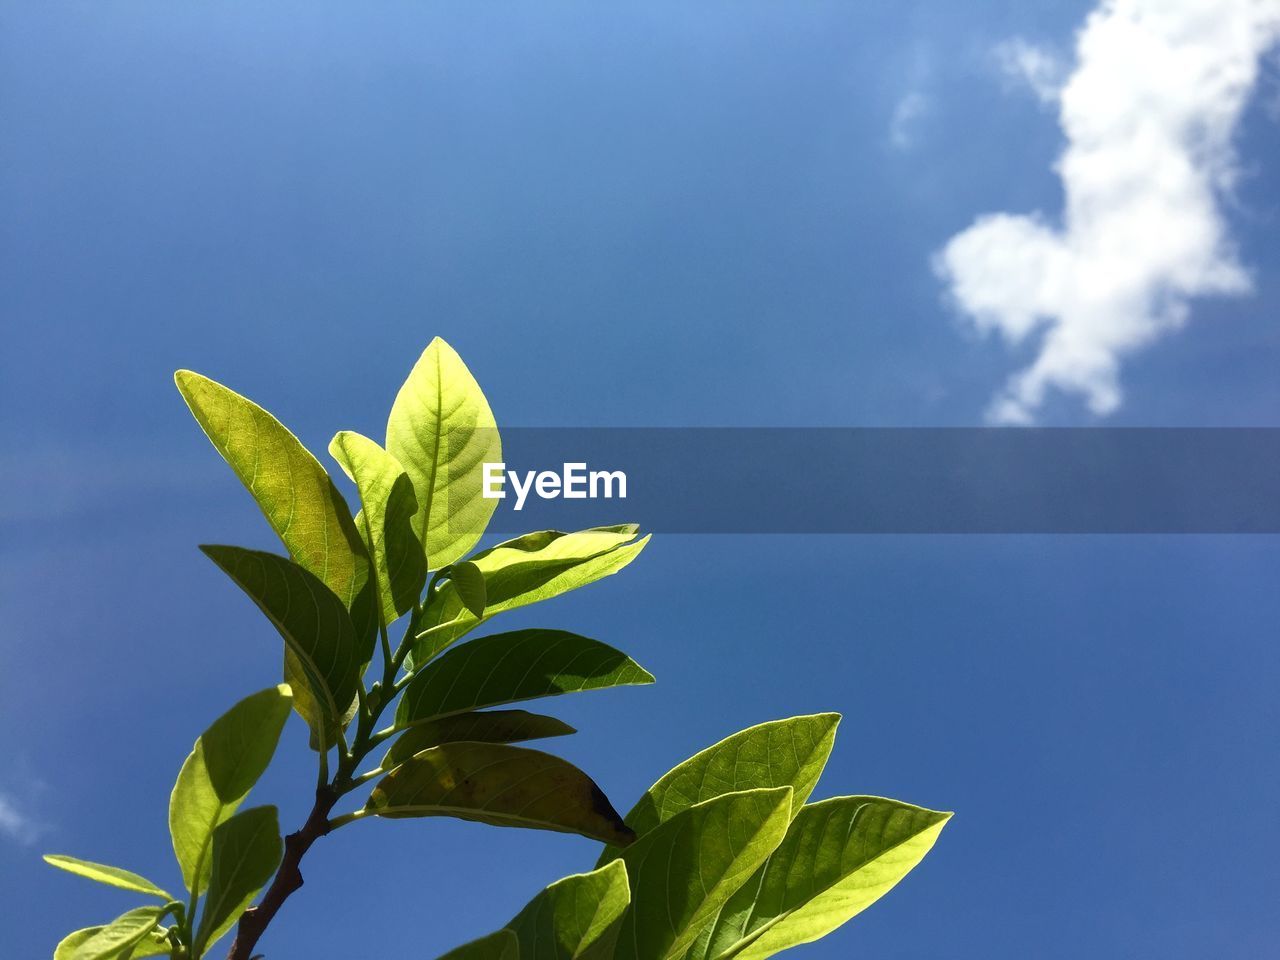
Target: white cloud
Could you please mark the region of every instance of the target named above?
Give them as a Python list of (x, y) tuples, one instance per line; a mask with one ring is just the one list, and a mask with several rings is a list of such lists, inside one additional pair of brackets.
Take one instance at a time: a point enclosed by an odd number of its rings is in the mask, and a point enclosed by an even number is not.
[(43, 825), (37, 822), (22, 812), (13, 800), (0, 792), (0, 833), (19, 844), (28, 845), (34, 842), (45, 832)]
[(1014, 38), (997, 45), (994, 52), (997, 64), (1006, 76), (1029, 87), (1044, 104), (1056, 102), (1066, 75), (1064, 65), (1051, 53), (1020, 38)]
[[(988, 214), (950, 240), (935, 261), (960, 310), (980, 333), (996, 333), (1014, 345), (1037, 333), (1042, 337), (1035, 361), (1011, 379), (989, 409), (989, 419), (1001, 423), (1031, 423), (1051, 388), (1082, 396), (1095, 415), (1111, 414), (1120, 404), (1120, 360), (1185, 322), (1193, 296), (1245, 294), (1251, 284), (1235, 253), (1218, 204), (1235, 177), (1232, 137), (1258, 74), (1260, 60), (1280, 38), (1280, 0), (1106, 0), (1089, 16), (1077, 39), (1075, 67), (1056, 95), (1067, 145), (1056, 166), (1066, 199), (1060, 227), (1038, 215)], [(1048, 69), (1052, 59), (1020, 45), (1006, 47), (1014, 69), (1054, 92)]]
[(929, 105), (924, 94), (918, 91), (909, 91), (898, 100), (891, 117), (889, 131), (889, 142), (896, 150), (909, 150), (915, 145), (918, 122), (927, 114)]

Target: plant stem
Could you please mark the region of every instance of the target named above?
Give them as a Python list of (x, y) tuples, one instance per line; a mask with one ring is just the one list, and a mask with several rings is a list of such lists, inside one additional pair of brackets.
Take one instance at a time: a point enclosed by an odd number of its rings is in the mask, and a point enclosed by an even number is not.
[[(336, 768), (330, 781), (327, 744), (321, 744), (319, 777), (315, 794), (315, 802), (302, 828), (286, 837), (284, 856), (271, 884), (258, 904), (245, 912), (238, 922), (236, 936), (226, 960), (251, 960), (254, 947), (283, 904), (304, 882), (300, 867), (301, 861), (314, 842), (331, 831), (330, 814), (340, 798), (376, 773), (353, 779), (353, 772), (382, 738), (372, 735), (373, 728), (392, 696), (399, 691), (394, 679), (400, 665), (390, 658), (385, 625), (380, 623), (384, 661), (384, 681), (372, 696), (360, 684), (356, 729), (349, 748), (344, 730), (339, 739)], [(356, 815), (347, 815), (341, 822), (357, 819)], [(406, 636), (407, 643), (412, 635), (411, 627)]]
[(301, 860), (315, 841), (329, 832), (329, 815), (338, 798), (329, 787), (317, 789), (315, 803), (302, 828), (285, 838), (285, 850), (282, 862), (270, 886), (260, 902), (242, 915), (238, 923), (236, 936), (226, 960), (250, 960), (255, 946), (271, 921), (289, 896), (302, 887), (304, 882), (300, 867)]
[[(398, 651), (391, 654), (385, 623), (379, 623), (384, 667), (383, 679), (371, 693), (361, 683), (355, 733), (348, 748), (345, 731), (340, 731), (336, 768), (330, 781), (326, 744), (321, 744), (319, 777), (313, 807), (301, 829), (285, 838), (285, 853), (272, 883), (258, 904), (244, 912), (238, 923), (236, 936), (226, 960), (252, 960), (254, 947), (285, 901), (304, 884), (299, 864), (313, 843), (336, 827), (361, 818), (366, 811), (356, 811), (329, 821), (330, 813), (341, 797), (380, 772), (376, 770), (357, 776), (352, 775), (372, 749), (395, 732), (394, 726), (374, 734), (374, 727), (383, 711), (407, 682), (408, 676), (396, 682), (397, 674), (412, 645), (416, 619), (421, 607), (416, 607)], [(433, 579), (428, 596), (436, 584)]]

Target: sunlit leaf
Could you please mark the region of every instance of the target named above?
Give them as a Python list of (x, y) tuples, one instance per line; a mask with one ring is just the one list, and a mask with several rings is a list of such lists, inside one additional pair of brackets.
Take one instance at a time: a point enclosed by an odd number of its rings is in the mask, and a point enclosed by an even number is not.
[(593, 872), (566, 877), (546, 887), (505, 927), (517, 934), (522, 960), (581, 960), (588, 957), (606, 960), (612, 955), (613, 945), (630, 899), (630, 892), (625, 864), (622, 860), (617, 860)]
[(439, 960), (519, 960), (520, 954), (516, 936), (508, 930), (502, 930), (462, 945), (443, 955)]
[(417, 494), (417, 511), (414, 526), (432, 567), (439, 569), (462, 557), (480, 538), (498, 502), (482, 497), (483, 463), (501, 461), (501, 446), (494, 418), (485, 396), (458, 354), (438, 337), (424, 351), (396, 397), (388, 420), (386, 448), (406, 469)]
[(241, 916), (261, 889), (271, 878), (280, 862), (283, 852), (276, 807), (262, 806), (239, 812), (218, 826), (212, 837), (212, 871), (205, 903), (196, 938), (198, 954)]
[[(640, 836), (693, 804), (730, 792), (759, 788), (788, 786), (793, 787), (796, 813), (815, 787), (831, 751), (840, 715), (833, 713), (822, 713), (763, 723), (740, 731), (704, 750), (678, 765), (658, 780), (643, 796), (624, 819)], [(616, 855), (617, 851), (607, 849), (599, 859), (601, 864)]]
[(510, 743), (568, 735), (576, 732), (574, 728), (555, 718), (517, 710), (497, 710), (457, 714), (411, 727), (396, 739), (381, 762), (381, 769), (390, 770), (419, 751), (445, 743), (462, 741), (498, 743)]
[(486, 601), (483, 618), (468, 610), (453, 583), (442, 584), (415, 625), (419, 639), (414, 648), (414, 663), (423, 663), (489, 617), (556, 596), (614, 574), (632, 561), (646, 547), (649, 537), (636, 541), (637, 529), (633, 524), (571, 532), (543, 531), (527, 534), (480, 552), (470, 558), (485, 579)]
[(84, 928), (70, 933), (59, 942), (55, 948), (52, 960), (71, 960), (77, 949), (83, 944), (103, 929), (101, 925)]
[[(149, 906), (131, 910), (77, 942), (67, 955), (68, 960), (114, 960), (122, 954), (128, 955), (132, 947), (143, 942), (153, 930), (157, 928), (168, 908), (160, 906)], [(79, 935), (87, 931), (78, 931)]]
[(289, 687), (281, 685), (252, 695), (239, 702), (217, 720), (197, 739), (194, 749), (183, 764), (170, 799), (169, 821), (174, 850), (188, 888), (203, 889), (211, 868), (209, 849), (215, 828), (233, 814), (269, 764), (292, 706)]
[(564, 631), (548, 630), (524, 630), (479, 638), (450, 651), (421, 669), (408, 685), (398, 707), (395, 721), (401, 726), (486, 707), (573, 692), (652, 682), (654, 677), (623, 653), (598, 641)]
[(722, 906), (759, 867), (783, 839), (790, 821), (793, 792), (790, 787), (733, 792), (689, 807), (642, 836), (621, 854), (629, 875), (632, 902), (619, 931), (614, 954), (615, 960), (662, 960), (683, 955), (705, 923), (714, 918)]
[[(281, 634), (290, 655), (290, 672), (296, 672), (295, 696), (300, 696), (299, 685), (309, 693), (298, 709), (313, 728), (331, 730), (342, 720), (355, 697), (360, 676), (372, 653), (372, 640), (360, 641), (343, 604), (320, 580), (295, 563), (274, 554), (237, 547), (205, 545), (200, 548), (253, 600)], [(326, 734), (326, 743), (333, 743), (332, 734)]]
[(174, 899), (171, 895), (147, 879), (133, 872), (116, 867), (84, 860), (65, 855), (46, 855), (42, 858), (51, 865), (71, 873), (108, 885), (156, 897), (167, 903)]
[(803, 807), (789, 828), (786, 836), (759, 871), (726, 902), (715, 923), (705, 930), (686, 960), (764, 960), (777, 952), (824, 937), (885, 894), (907, 874), (929, 851), (950, 815), (876, 797), (840, 797)]
[(347, 505), (320, 462), (276, 418), (253, 402), (213, 380), (185, 369), (174, 374), (177, 387), (206, 435), (254, 497), (295, 562), (323, 581), (346, 606), (361, 633), (372, 634), (375, 623), (368, 557)]
[(378, 782), (365, 806), (368, 812), (391, 818), (446, 816), (501, 826), (530, 828), (580, 834), (600, 841), (627, 844), (633, 836), (599, 787), (581, 771), (563, 759), (537, 751), (501, 744), (462, 742), (445, 744), (415, 754)]
[(449, 566), (449, 579), (457, 593), (461, 602), (474, 617), (479, 618), (483, 617), (487, 601), (486, 583), (483, 574), (474, 562), (460, 561)]
[(335, 435), (328, 450), (356, 485), (361, 499), (362, 510), (357, 522), (365, 526), (364, 534), (375, 562), (384, 624), (390, 624), (414, 606), (422, 591), (427, 573), (427, 557), (413, 529), (413, 520), (417, 512), (417, 501), (412, 482), (398, 461), (374, 441), (354, 432), (343, 431)]

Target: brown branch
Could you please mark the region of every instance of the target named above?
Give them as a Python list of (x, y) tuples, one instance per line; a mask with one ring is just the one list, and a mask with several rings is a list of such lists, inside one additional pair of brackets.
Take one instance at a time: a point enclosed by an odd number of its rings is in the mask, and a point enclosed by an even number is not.
[(227, 960), (251, 960), (254, 947), (287, 898), (304, 885), (304, 881), (300, 870), (300, 862), (313, 843), (329, 832), (329, 816), (338, 799), (333, 789), (327, 786), (317, 790), (315, 803), (303, 827), (285, 838), (285, 850), (281, 864), (270, 886), (260, 902), (242, 915), (238, 923), (236, 937), (227, 956)]

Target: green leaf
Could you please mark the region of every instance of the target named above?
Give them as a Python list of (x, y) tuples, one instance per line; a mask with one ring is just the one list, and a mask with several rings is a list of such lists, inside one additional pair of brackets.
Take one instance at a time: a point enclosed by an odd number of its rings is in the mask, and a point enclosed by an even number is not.
[(397, 708), (396, 723), (402, 726), (486, 707), (572, 692), (653, 682), (653, 676), (624, 654), (600, 642), (565, 631), (531, 629), (482, 637), (455, 649), (422, 668), (409, 683)]
[(198, 739), (182, 767), (170, 799), (169, 822), (175, 853), (189, 891), (202, 889), (210, 871), (209, 849), (215, 828), (233, 814), (269, 764), (290, 711), (292, 698), (288, 686), (281, 685), (252, 695), (239, 702), (210, 726)]
[(103, 929), (101, 925), (84, 928), (70, 933), (59, 942), (55, 948), (52, 960), (69, 960), (79, 947)]
[(427, 573), (427, 558), (412, 526), (417, 510), (417, 501), (412, 482), (399, 462), (374, 441), (354, 432), (342, 430), (333, 439), (328, 450), (356, 485), (361, 499), (362, 511), (356, 521), (364, 526), (364, 534), (374, 560), (384, 624), (392, 623), (416, 604), (424, 586)]
[(626, 868), (621, 859), (593, 872), (570, 876), (553, 883), (538, 894), (505, 928), (517, 934), (522, 960), (578, 960), (585, 957), (610, 958), (619, 927), (630, 900), (630, 893)]
[(469, 712), (422, 723), (407, 730), (395, 740), (381, 762), (381, 769), (389, 770), (420, 751), (445, 743), (462, 741), (498, 743), (510, 743), (568, 735), (576, 732), (574, 728), (555, 718), (517, 710), (499, 710), (484, 712)]
[(447, 816), (499, 826), (531, 828), (578, 834), (594, 839), (625, 845), (633, 836), (599, 787), (584, 773), (563, 759), (533, 750), (500, 744), (460, 742), (444, 744), (415, 754), (382, 779), (374, 789), (364, 809), (370, 813), (392, 818)]
[(438, 960), (519, 960), (520, 955), (516, 936), (508, 930), (501, 930), (460, 946), (441, 956)]
[(927, 853), (951, 815), (876, 797), (841, 797), (805, 806), (796, 817), (782, 842), (755, 875), (726, 903), (715, 924), (708, 928), (685, 960), (763, 960), (782, 950), (821, 938), (856, 915), (896, 885)]
[(624, 917), (614, 952), (615, 960), (661, 960), (682, 955), (707, 923), (782, 841), (791, 818), (793, 791), (789, 786), (730, 793), (685, 809), (640, 838), (622, 853), (630, 880), (632, 905)]
[[(334, 743), (336, 726), (345, 719), (348, 706), (354, 701), (361, 675), (372, 654), (372, 639), (361, 642), (341, 601), (321, 581), (294, 562), (270, 553), (229, 546), (204, 545), (200, 547), (260, 608), (283, 638), (289, 655), (287, 673), (297, 676), (295, 694), (301, 701), (297, 708), (315, 731), (323, 730), (326, 747)], [(311, 696), (305, 696), (297, 687), (301, 686)]]
[(174, 899), (171, 895), (147, 879), (133, 872), (116, 867), (84, 860), (65, 855), (44, 855), (45, 862), (62, 870), (111, 886), (157, 897), (163, 901), (168, 902)]
[(158, 927), (129, 951), (118, 955), (118, 960), (142, 960), (149, 957), (162, 956), (167, 957), (171, 955), (172, 949), (171, 945), (166, 939), (160, 939), (168, 928)]
[(496, 423), (484, 394), (457, 353), (438, 337), (425, 349), (394, 401), (387, 425), (386, 450), (405, 467), (417, 494), (418, 507), (414, 526), (433, 568), (442, 568), (463, 556), (480, 538), (498, 502), (482, 496), (483, 463), (501, 461), (501, 446)]
[[(155, 939), (164, 933), (165, 928), (157, 926), (154, 930), (131, 948), (112, 956), (110, 960), (136, 960), (156, 956), (168, 956), (171, 952), (171, 946), (167, 941)], [(53, 960), (71, 960), (79, 947), (96, 934), (104, 929), (101, 925), (76, 931), (64, 938), (55, 948)]]
[(295, 562), (324, 582), (344, 603), (361, 632), (371, 635), (375, 626), (368, 557), (347, 504), (318, 460), (272, 414), (219, 383), (186, 369), (175, 373), (176, 385), (202, 429), (253, 496)]
[[(129, 911), (75, 943), (66, 955), (69, 960), (114, 960), (122, 954), (128, 956), (131, 948), (145, 940), (150, 932), (155, 929), (169, 910), (167, 906), (146, 906)], [(70, 938), (66, 938), (55, 952), (55, 960), (61, 960), (59, 953)], [(88, 931), (78, 931), (70, 937), (75, 937)]]
[(226, 820), (214, 831), (212, 843), (212, 873), (205, 904), (196, 938), (196, 954), (201, 955), (206, 947), (242, 915), (264, 885), (271, 879), (283, 856), (283, 844), (280, 833), (276, 808), (271, 805), (245, 810)]
[(415, 626), (414, 663), (422, 664), (492, 615), (551, 598), (616, 573), (637, 556), (648, 542), (648, 536), (634, 543), (638, 529), (632, 524), (568, 533), (545, 531), (527, 534), (478, 553), (470, 558), (485, 578), (486, 602), (483, 618), (468, 610), (453, 584), (447, 581), (436, 591)]
[(483, 618), (487, 600), (486, 582), (480, 568), (472, 561), (460, 561), (449, 566), (449, 580), (453, 585), (462, 603), (475, 618)]
[[(645, 794), (625, 818), (628, 825), (640, 836), (690, 806), (722, 794), (750, 789), (789, 786), (794, 789), (796, 813), (814, 789), (832, 749), (840, 714), (822, 713), (763, 723), (738, 732), (691, 757), (660, 778)], [(605, 849), (598, 863), (603, 863), (617, 855), (617, 851)]]

